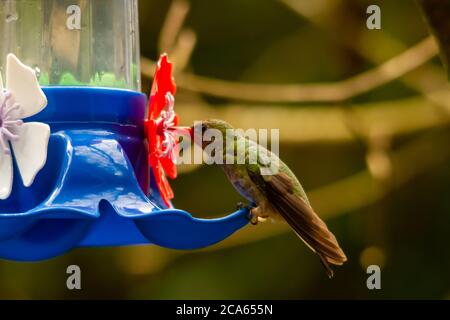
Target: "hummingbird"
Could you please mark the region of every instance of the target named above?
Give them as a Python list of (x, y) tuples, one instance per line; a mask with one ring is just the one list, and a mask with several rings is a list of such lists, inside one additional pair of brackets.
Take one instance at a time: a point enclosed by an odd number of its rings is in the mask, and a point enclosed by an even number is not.
[[(347, 261), (347, 257), (339, 245), (336, 238), (321, 218), (314, 211), (302, 186), (297, 178), (287, 165), (280, 160), (278, 156), (247, 137), (237, 134), (233, 134), (233, 143), (224, 143), (219, 150), (223, 159), (219, 164), (223, 169), (227, 178), (238, 192), (251, 203), (249, 208), (251, 222), (255, 225), (268, 219), (283, 218), (288, 224), (310, 249), (317, 254), (325, 269), (329, 278), (333, 278), (334, 272), (331, 265), (342, 265)], [(228, 137), (233, 128), (230, 124), (224, 121), (212, 119), (197, 123), (191, 129), (191, 134), (199, 134), (203, 137), (206, 132), (213, 129), (224, 137)], [(204, 150), (213, 142), (195, 138), (195, 142)], [(238, 161), (238, 150), (246, 150), (245, 161)], [(273, 170), (273, 163), (277, 164), (277, 170)], [(254, 158), (257, 161), (249, 161)], [(238, 205), (241, 209), (244, 205)]]

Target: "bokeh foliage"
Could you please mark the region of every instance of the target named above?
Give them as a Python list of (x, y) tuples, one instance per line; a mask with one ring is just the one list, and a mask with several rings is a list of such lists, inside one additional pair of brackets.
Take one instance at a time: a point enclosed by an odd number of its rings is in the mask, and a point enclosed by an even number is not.
[[(291, 233), (277, 224), (246, 228), (227, 241), (208, 250), (196, 252), (179, 252), (153, 247), (81, 249), (54, 260), (38, 264), (23, 264), (0, 262), (0, 298), (69, 298), (207, 299), (392, 298), (450, 298), (450, 253), (446, 247), (450, 230), (450, 155), (448, 151), (450, 107), (434, 106), (436, 99), (426, 106), (440, 120), (397, 134), (383, 127), (383, 117), (376, 123), (362, 123), (352, 112), (386, 105), (401, 106), (407, 113), (410, 99), (427, 102), (428, 94), (449, 89), (442, 81), (444, 71), (437, 57), (417, 69), (437, 76), (418, 87), (409, 84), (422, 80), (414, 72), (350, 99), (333, 103), (238, 101), (179, 88), (177, 109), (185, 122), (205, 115), (204, 110), (242, 126), (264, 126), (268, 121), (257, 116), (260, 110), (270, 110), (274, 122), (286, 110), (303, 110), (319, 113), (308, 119), (293, 117), (282, 124), (281, 130), (298, 127), (291, 135), (300, 137), (315, 128), (333, 137), (335, 128), (322, 123), (321, 110), (336, 110), (342, 113), (351, 133), (349, 139), (282, 139), (281, 155), (312, 194), (313, 203), (324, 216), (349, 256), (349, 262), (338, 270), (335, 280), (327, 279), (317, 258)], [(430, 32), (418, 6), (411, 0), (382, 1), (348, 0), (309, 1), (305, 0), (280, 1), (272, 0), (222, 0), (210, 1), (192, 0), (184, 25), (196, 34), (196, 44), (182, 72), (241, 83), (278, 84), (335, 82), (360, 74), (403, 52), (428, 36)], [(175, 206), (203, 216), (217, 216), (233, 211), (240, 198), (228, 183), (218, 167), (189, 168), (173, 184), (176, 193)], [(147, 0), (140, 3), (142, 55), (155, 61), (161, 49), (170, 51), (174, 48), (158, 48), (158, 40), (172, 1)], [(67, 292), (65, 268), (71, 264), (80, 265), (83, 271), (83, 291)], [(365, 268), (369, 263), (383, 266), (382, 291), (367, 291)], [(366, 7), (376, 3), (382, 8), (382, 30), (366, 30)], [(403, 121), (404, 112), (383, 113), (387, 123), (396, 117)], [(242, 119), (241, 114), (252, 109), (254, 116)], [(340, 210), (336, 209), (340, 199), (347, 199)], [(144, 90), (148, 90), (151, 79), (145, 78)], [(328, 187), (339, 181), (345, 181), (336, 188)], [(355, 180), (344, 180), (361, 173)], [(359, 205), (345, 205), (353, 201)]]

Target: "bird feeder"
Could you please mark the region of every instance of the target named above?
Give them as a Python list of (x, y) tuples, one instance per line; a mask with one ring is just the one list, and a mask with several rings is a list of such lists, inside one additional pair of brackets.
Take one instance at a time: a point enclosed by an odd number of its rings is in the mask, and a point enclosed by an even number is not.
[(248, 223), (246, 209), (218, 219), (197, 219), (187, 212), (173, 207), (170, 202), (174, 195), (167, 180), (177, 176), (173, 152), (177, 142), (174, 134), (178, 121), (174, 108), (175, 85), (172, 76), (172, 66), (166, 55), (159, 61), (150, 98), (140, 92), (139, 36), (137, 0), (2, 0), (0, 7), (0, 96), (0, 258), (17, 261), (40, 261), (61, 255), (77, 247), (95, 247), (152, 244), (174, 249), (198, 249), (220, 242)]

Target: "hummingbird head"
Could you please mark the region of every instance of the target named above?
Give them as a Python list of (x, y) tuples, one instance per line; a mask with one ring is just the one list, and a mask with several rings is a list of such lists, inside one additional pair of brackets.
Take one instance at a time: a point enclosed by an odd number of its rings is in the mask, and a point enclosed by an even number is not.
[[(205, 133), (209, 130), (218, 130), (223, 135), (221, 136), (225, 138), (228, 130), (233, 128), (230, 124), (222, 120), (214, 119), (210, 119), (198, 123), (191, 128), (191, 132), (194, 134), (201, 134), (201, 137), (203, 137)], [(203, 138), (201, 143), (202, 143), (201, 147), (204, 149), (206, 147), (211, 143), (213, 142), (209, 141), (204, 141), (204, 139)]]

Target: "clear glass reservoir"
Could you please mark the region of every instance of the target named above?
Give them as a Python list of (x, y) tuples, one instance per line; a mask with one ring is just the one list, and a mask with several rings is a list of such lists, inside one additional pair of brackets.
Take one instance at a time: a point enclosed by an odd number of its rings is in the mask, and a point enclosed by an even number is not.
[(5, 61), (8, 53), (13, 53), (26, 64), (35, 68), (40, 84), (44, 86), (89, 86), (119, 88), (140, 91), (140, 81), (138, 15), (138, 0), (0, 0), (0, 72), (5, 76)]

